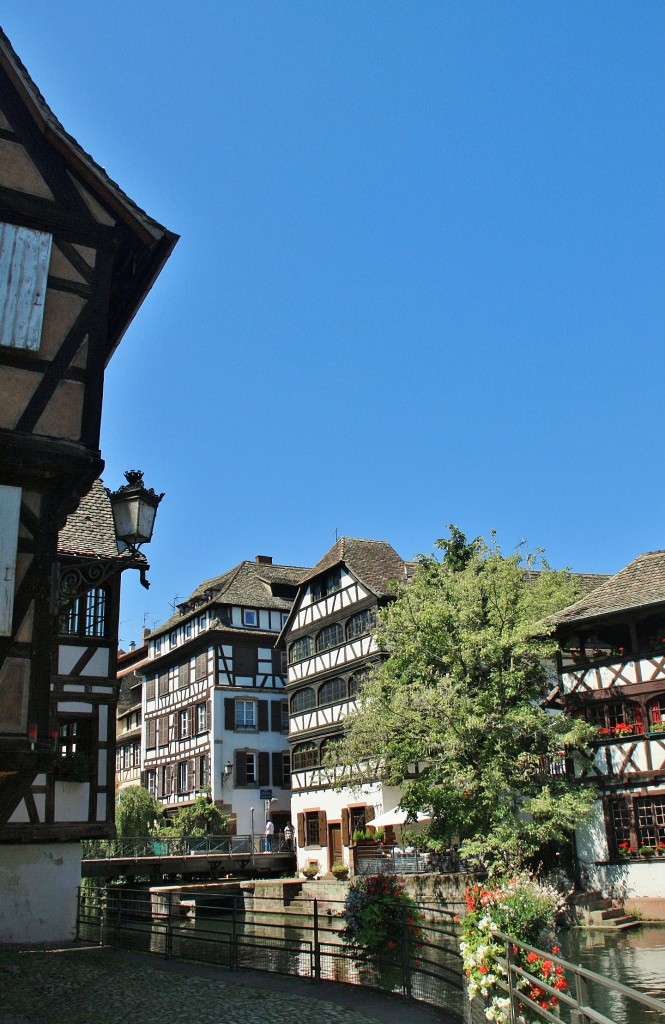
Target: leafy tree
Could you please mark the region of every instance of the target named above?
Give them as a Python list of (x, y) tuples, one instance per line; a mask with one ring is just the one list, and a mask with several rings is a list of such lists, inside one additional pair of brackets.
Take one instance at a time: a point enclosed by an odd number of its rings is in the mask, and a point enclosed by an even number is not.
[(372, 673), (360, 695), (357, 710), (347, 717), (345, 737), (334, 758), (349, 767), (337, 776), (339, 786), (380, 777), (389, 784), (403, 786), (401, 805), (414, 817), (417, 811), (429, 810), (433, 818), (424, 835), (430, 849), (445, 849), (457, 836), (463, 840), (465, 853), (513, 865), (522, 863), (547, 843), (568, 837), (576, 823), (587, 814), (593, 796), (563, 774), (552, 774), (547, 767), (589, 742), (592, 730), (584, 723), (543, 708), (542, 699), (552, 681), (555, 644), (545, 618), (578, 598), (577, 584), (568, 572), (553, 572), (539, 553), (523, 560), (520, 553), (504, 558), (493, 534), (489, 544), (480, 538), (468, 543), (462, 532), (451, 526), (451, 537), (436, 543), (443, 556), (421, 556), (411, 584), (398, 588), (395, 601), (380, 615), (378, 639), (388, 658)]
[(163, 817), (163, 808), (153, 796), (144, 788), (140, 786), (131, 786), (121, 790), (117, 799), (115, 819), (118, 837), (123, 838), (146, 837), (152, 834), (155, 821), (160, 822)]
[(229, 816), (223, 813), (211, 800), (204, 796), (199, 796), (192, 805), (179, 809), (173, 818), (168, 820), (168, 826), (160, 829), (160, 835), (176, 838), (183, 838), (204, 836), (208, 834), (217, 835), (225, 834), (228, 830)]

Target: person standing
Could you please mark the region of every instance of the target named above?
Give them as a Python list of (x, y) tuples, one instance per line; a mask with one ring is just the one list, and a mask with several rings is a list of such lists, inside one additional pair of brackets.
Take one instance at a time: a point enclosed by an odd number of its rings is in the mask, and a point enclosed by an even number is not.
[(293, 849), (294, 834), (294, 830), (292, 825), (290, 821), (285, 825), (284, 832), (284, 839), (288, 849), (290, 850)]
[(274, 833), (274, 824), (271, 819), (267, 819), (264, 831), (264, 852), (268, 853), (272, 852), (272, 841)]

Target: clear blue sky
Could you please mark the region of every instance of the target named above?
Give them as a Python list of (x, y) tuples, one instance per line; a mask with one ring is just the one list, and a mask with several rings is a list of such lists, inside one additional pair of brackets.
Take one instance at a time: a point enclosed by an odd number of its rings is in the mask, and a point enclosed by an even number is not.
[(523, 2), (231, 2), (3, 0), (2, 25), (59, 119), (132, 198), (182, 238), (107, 372), (102, 445), (108, 486), (119, 485), (124, 468), (143, 468), (147, 483), (166, 493), (149, 550), (151, 591), (126, 578), (120, 640), (138, 639), (142, 623), (164, 622), (175, 594), (186, 597), (199, 582), (261, 552), (285, 563), (312, 565), (341, 534), (389, 540), (405, 558), (427, 549), (451, 521), (471, 535), (496, 529), (505, 548), (544, 546), (552, 564), (592, 572), (615, 572), (641, 551), (665, 547), (662, 512), (665, 273), (665, 4), (567, 0), (554, 4)]

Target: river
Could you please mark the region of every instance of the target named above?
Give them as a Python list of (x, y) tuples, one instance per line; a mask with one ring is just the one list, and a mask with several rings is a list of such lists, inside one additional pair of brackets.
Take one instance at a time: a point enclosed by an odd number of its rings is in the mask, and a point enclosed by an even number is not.
[[(561, 956), (606, 977), (642, 991), (657, 998), (665, 998), (665, 926), (644, 925), (624, 932), (577, 929), (560, 933)], [(646, 1024), (663, 1020), (659, 1015), (626, 1000), (620, 995), (597, 986), (590, 990), (590, 1002), (593, 1007), (608, 1016), (618, 1024)]]

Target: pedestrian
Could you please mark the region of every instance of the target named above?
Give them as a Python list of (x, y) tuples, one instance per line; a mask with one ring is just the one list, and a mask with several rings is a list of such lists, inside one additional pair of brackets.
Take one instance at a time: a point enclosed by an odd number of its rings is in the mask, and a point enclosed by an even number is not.
[(288, 849), (293, 849), (294, 830), (292, 825), (290, 821), (285, 825), (284, 832), (284, 838), (286, 845)]
[(274, 833), (274, 824), (271, 819), (267, 819), (264, 831), (264, 852), (268, 853), (272, 852), (272, 841)]

